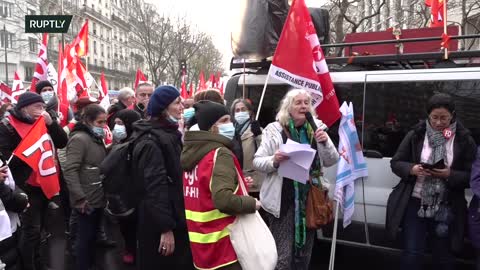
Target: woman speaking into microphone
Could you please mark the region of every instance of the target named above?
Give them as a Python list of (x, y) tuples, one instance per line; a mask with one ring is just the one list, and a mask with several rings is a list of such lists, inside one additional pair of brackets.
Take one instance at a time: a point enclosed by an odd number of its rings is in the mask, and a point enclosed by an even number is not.
[(306, 90), (295, 89), (288, 92), (281, 102), (276, 121), (268, 125), (263, 131), (261, 144), (257, 151), (253, 162), (256, 170), (267, 174), (260, 190), (260, 195), (262, 206), (266, 211), (266, 221), (276, 241), (278, 256), (277, 269), (308, 269), (315, 235), (315, 231), (306, 228), (305, 218), (306, 214), (306, 200), (310, 184), (305, 184), (285, 178), (279, 175), (277, 170), (282, 162), (289, 158), (279, 150), (280, 146), (285, 143), (288, 138), (298, 143), (311, 145), (318, 151), (310, 169), (310, 178), (313, 184), (321, 185), (323, 181), (323, 168), (334, 165), (339, 159), (338, 152), (325, 130), (326, 126), (319, 120), (315, 120), (316, 130), (307, 120), (306, 113), (316, 115), (311, 104), (312, 98)]

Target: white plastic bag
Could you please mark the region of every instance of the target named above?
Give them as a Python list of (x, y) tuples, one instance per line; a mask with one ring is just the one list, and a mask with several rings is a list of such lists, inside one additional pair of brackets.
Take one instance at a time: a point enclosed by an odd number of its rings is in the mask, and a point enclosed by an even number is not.
[[(231, 243), (235, 251), (239, 262), (243, 270), (273, 270), (277, 263), (278, 256), (275, 241), (269, 229), (257, 211), (253, 214), (238, 215), (234, 223), (229, 226)], [(244, 192), (244, 194), (248, 194), (242, 180), (239, 180), (240, 187)]]

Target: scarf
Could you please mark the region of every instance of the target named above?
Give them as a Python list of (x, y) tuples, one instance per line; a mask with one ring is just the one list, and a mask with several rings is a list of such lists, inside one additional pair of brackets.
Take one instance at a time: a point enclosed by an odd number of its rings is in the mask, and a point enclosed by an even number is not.
[[(297, 252), (304, 247), (306, 240), (306, 201), (309, 189), (310, 189), (310, 184), (303, 184), (297, 181), (293, 181), (294, 185), (295, 199), (294, 198), (295, 208), (295, 247)], [(292, 119), (289, 119), (289, 132), (292, 140), (302, 144), (307, 144), (311, 145), (314, 138), (314, 131), (308, 122), (307, 122), (297, 130)], [(318, 184), (321, 170), (320, 161), (316, 155), (312, 166), (310, 169), (310, 173), (313, 183)]]
[[(440, 208), (440, 206), (446, 199), (446, 188), (445, 179), (426, 176), (421, 191), (421, 205), (417, 215), (423, 218), (433, 218)], [(426, 135), (428, 139), (429, 146), (433, 149), (428, 161), (429, 164), (434, 164), (443, 159), (447, 163), (447, 157), (446, 144), (449, 140), (444, 136), (442, 131), (437, 131), (432, 128), (428, 120), (426, 122)], [(454, 135), (456, 131), (456, 121), (450, 125), (449, 129), (450, 129)]]
[(250, 120), (247, 121), (241, 125), (237, 123), (235, 125), (235, 133), (239, 135), (241, 137), (248, 128), (250, 125)]

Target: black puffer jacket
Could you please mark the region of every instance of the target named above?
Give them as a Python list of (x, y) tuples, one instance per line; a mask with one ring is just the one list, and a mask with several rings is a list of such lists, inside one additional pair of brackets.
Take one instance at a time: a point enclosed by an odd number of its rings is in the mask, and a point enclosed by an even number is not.
[[(459, 252), (463, 245), (465, 229), (467, 209), (467, 203), (465, 199), (465, 189), (469, 188), (470, 174), (472, 165), (476, 152), (476, 145), (468, 130), (458, 123), (453, 147), (453, 161), (451, 167), (451, 173), (446, 185), (449, 191), (449, 196), (448, 200), (452, 208), (455, 218), (451, 225), (451, 232), (450, 237), (451, 243), (451, 247), (454, 252)], [(404, 192), (401, 199), (393, 209), (397, 210), (390, 215), (387, 215), (386, 228), (389, 235), (395, 235), (398, 230), (401, 226), (408, 202), (410, 200), (412, 192), (416, 182), (416, 177), (409, 174), (413, 166), (420, 163), (422, 150), (426, 132), (426, 126), (425, 122), (421, 122), (410, 131), (403, 140), (396, 153), (392, 158), (391, 163), (392, 170), (404, 183), (408, 192)]]
[[(0, 151), (6, 158), (10, 157), (12, 153), (21, 141), (21, 137), (20, 136), (9, 122), (7, 118), (3, 118), (0, 123)], [(32, 172), (31, 168), (17, 157), (13, 157), (9, 165), (17, 185), (22, 186), (29, 177)], [(53, 123), (47, 127), (48, 132), (51, 137), (56, 149), (60, 149), (66, 146), (68, 141), (68, 137), (66, 133), (56, 121), (53, 121)], [(27, 119), (19, 112), (14, 109), (10, 111), (11, 115), (20, 121), (29, 124), (33, 124), (33, 122)]]

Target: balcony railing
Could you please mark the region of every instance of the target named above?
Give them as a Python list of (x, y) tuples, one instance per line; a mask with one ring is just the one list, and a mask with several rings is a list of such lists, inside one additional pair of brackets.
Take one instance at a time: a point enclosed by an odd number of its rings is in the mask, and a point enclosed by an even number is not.
[(107, 23), (110, 21), (108, 17), (107, 17), (101, 13), (87, 6), (86, 5), (83, 9), (83, 12), (86, 13), (87, 13), (92, 16)]
[(112, 14), (112, 20), (113, 22), (118, 24), (120, 26), (128, 30), (130, 30), (130, 24), (124, 20), (117, 16)]

